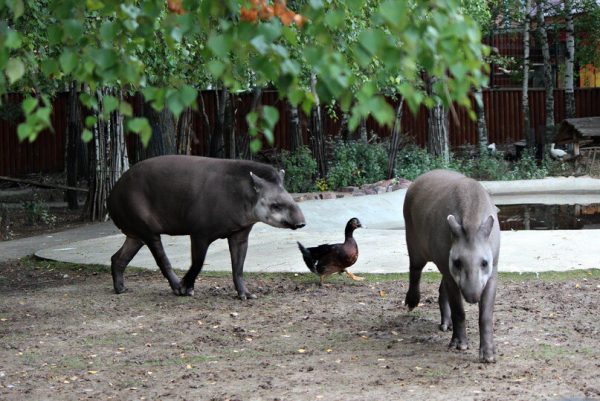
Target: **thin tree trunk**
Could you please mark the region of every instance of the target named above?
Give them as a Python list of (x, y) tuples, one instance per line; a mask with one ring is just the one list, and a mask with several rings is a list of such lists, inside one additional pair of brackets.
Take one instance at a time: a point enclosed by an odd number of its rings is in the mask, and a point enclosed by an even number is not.
[(338, 132), (338, 136), (341, 137), (344, 142), (347, 142), (349, 139), (349, 131), (348, 127), (349, 117), (347, 113), (343, 112), (340, 127)]
[(224, 158), (224, 138), (225, 116), (225, 111), (227, 100), (229, 94), (227, 88), (222, 88), (219, 96), (219, 91), (215, 91), (215, 95), (217, 96), (217, 115), (215, 127), (212, 133), (210, 141), (209, 156), (212, 157)]
[(317, 81), (316, 74), (312, 72), (311, 77), (311, 89), (316, 102), (311, 114), (311, 141), (313, 153), (316, 160), (319, 174), (320, 177), (326, 177), (327, 173), (327, 165), (325, 157), (325, 144), (323, 132), (320, 102), (316, 90), (316, 85)]
[[(251, 139), (248, 131), (236, 136), (236, 140), (238, 151), (238, 158), (245, 160), (252, 160), (253, 156), (249, 146)], [(257, 86), (253, 90), (253, 96), (252, 100), (251, 111), (257, 111), (261, 103), (262, 97), (262, 88)]]
[(524, 51), (523, 55), (524, 59), (523, 64), (522, 100), (523, 125), (527, 146), (532, 149), (535, 145), (535, 138), (531, 129), (530, 118), (529, 99), (528, 101), (529, 81), (530, 51), (530, 37), (531, 15), (531, 0), (526, 0), (525, 9), (525, 18), (523, 32), (523, 43)]
[(111, 95), (122, 99), (122, 92), (118, 90), (105, 88), (98, 88), (95, 93), (100, 108), (94, 112), (98, 120), (93, 129), (94, 144), (92, 176), (86, 209), (88, 218), (92, 221), (101, 221), (107, 219), (107, 199), (114, 185), (119, 178), (129, 167), (123, 124), (123, 115), (117, 110), (112, 112), (107, 120), (101, 119), (102, 109), (102, 100), (104, 96)]
[(428, 149), (429, 153), (435, 156), (441, 156), (447, 164), (449, 161), (449, 140), (448, 117), (448, 112), (441, 104), (437, 104), (429, 110), (428, 127)]
[(399, 104), (397, 108), (394, 122), (392, 132), (390, 146), (388, 158), (388, 165), (387, 178), (390, 179), (394, 176), (395, 164), (397, 153), (399, 149), (401, 137), (401, 122), (404, 99), (405, 98), (401, 97)]
[[(77, 82), (73, 81), (70, 86), (68, 101), (67, 130), (66, 164), (67, 186), (76, 187), (78, 179), (78, 150), (81, 149), (82, 120), (81, 109), (78, 96), (78, 86)], [(79, 207), (76, 191), (66, 191), (66, 197), (69, 209), (73, 210)]]
[(193, 112), (191, 108), (187, 107), (182, 113), (179, 118), (177, 122), (177, 154), (184, 155), (190, 155), (193, 143), (197, 142), (197, 139), (193, 131), (192, 122)]
[(236, 137), (235, 126), (234, 122), (237, 109), (234, 109), (234, 101), (233, 96), (229, 95), (225, 104), (224, 129), (225, 134), (227, 137), (227, 158), (232, 159), (236, 159), (237, 155), (236, 146)]
[(489, 141), (488, 137), (488, 133), (486, 121), (484, 104), (482, 88), (479, 88), (474, 91), (475, 101), (475, 109), (477, 117), (477, 129), (480, 155), (486, 154)]
[(537, 8), (537, 15), (538, 29), (542, 50), (544, 65), (545, 99), (545, 110), (546, 114), (545, 123), (546, 127), (545, 138), (545, 144), (549, 144), (553, 142), (554, 138), (554, 99), (553, 95), (554, 87), (552, 74), (552, 70), (550, 62), (550, 54), (545, 21), (544, 12), (544, 0), (536, 0)]
[(576, 110), (574, 92), (574, 62), (575, 42), (573, 16), (573, 4), (572, 0), (565, 0), (564, 4), (565, 10), (566, 36), (566, 48), (565, 83), (565, 100), (566, 118), (574, 118), (576, 115)]
[(289, 107), (290, 145), (290, 151), (293, 152), (297, 151), (303, 144), (302, 131), (301, 133), (300, 118), (299, 111), (297, 106), (292, 106), (290, 103)]
[(204, 99), (204, 94), (207, 92), (200, 92), (199, 95), (200, 104), (202, 115), (202, 123), (204, 135), (203, 134), (204, 141), (203, 146), (204, 144), (204, 151), (203, 155), (207, 156), (210, 151), (210, 146), (212, 134), (210, 120), (207, 113), (206, 109), (206, 105)]
[(368, 134), (366, 124), (366, 120), (367, 119), (363, 118), (360, 120), (359, 129), (359, 138), (361, 142), (367, 143), (368, 141)]
[[(448, 112), (440, 102), (431, 108), (428, 113), (428, 152), (435, 156), (441, 156), (446, 163), (448, 163), (450, 157), (449, 134)], [(433, 85), (435, 82), (435, 78), (429, 78), (428, 83), (430, 94)]]

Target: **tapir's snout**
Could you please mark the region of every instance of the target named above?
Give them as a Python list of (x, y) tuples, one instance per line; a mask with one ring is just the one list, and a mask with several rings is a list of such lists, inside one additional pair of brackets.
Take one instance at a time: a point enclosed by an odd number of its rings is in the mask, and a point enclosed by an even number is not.
[(475, 304), (479, 302), (481, 297), (481, 291), (473, 290), (468, 290), (464, 288), (461, 288), (461, 292), (466, 302), (470, 304)]
[(294, 230), (297, 229), (303, 228), (306, 224), (304, 222), (296, 224), (294, 228), (293, 228)]

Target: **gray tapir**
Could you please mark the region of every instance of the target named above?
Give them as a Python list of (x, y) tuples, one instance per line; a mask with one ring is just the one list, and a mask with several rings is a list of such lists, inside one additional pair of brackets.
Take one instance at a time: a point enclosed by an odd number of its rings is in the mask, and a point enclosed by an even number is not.
[(462, 302), (462, 296), (468, 303), (479, 303), (480, 357), (481, 362), (495, 362), (495, 348), (493, 338), (493, 312), (497, 282), (497, 270), (500, 242), (500, 231), (496, 208), (489, 195), (480, 183), (455, 172), (444, 170), (435, 170), (419, 176), (407, 190), (403, 211), (406, 225), (406, 238), (410, 262), (410, 280), (405, 302), (410, 310), (418, 305), (420, 298), (419, 286), (422, 269), (428, 261), (434, 262), (442, 274), (442, 280), (439, 290), (439, 304), (441, 315), (440, 330), (453, 330), (450, 346), (462, 350), (468, 347), (465, 326), (465, 314)]
[[(161, 156), (140, 162), (124, 173), (115, 185), (108, 199), (108, 210), (115, 224), (127, 237), (124, 244), (111, 258), (111, 268), (115, 293), (124, 293), (123, 273), (127, 265), (144, 244), (149, 247), (162, 273), (167, 279), (174, 293), (181, 295), (193, 295), (195, 281), (202, 268), (208, 247), (216, 239), (227, 238), (231, 256), (233, 280), (240, 299), (255, 298), (246, 288), (243, 279), (243, 266), (246, 255), (249, 233), (255, 223), (262, 222), (277, 227), (295, 229), (305, 226), (304, 214), (283, 186), (283, 170), (278, 172), (271, 166), (251, 161), (227, 160), (190, 156)], [(181, 281), (175, 275), (161, 243), (160, 234), (177, 235), (187, 235), (191, 236), (192, 265)]]

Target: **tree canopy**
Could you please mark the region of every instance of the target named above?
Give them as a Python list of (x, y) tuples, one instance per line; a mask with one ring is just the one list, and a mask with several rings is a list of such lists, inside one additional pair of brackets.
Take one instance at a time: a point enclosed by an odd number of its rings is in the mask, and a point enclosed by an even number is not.
[[(333, 102), (350, 115), (349, 128), (354, 129), (361, 119), (371, 115), (381, 124), (391, 124), (395, 114), (382, 95), (386, 89), (400, 94), (415, 112), (419, 105), (449, 104), (453, 102), (470, 107), (469, 92), (487, 81), (483, 59), (486, 50), (477, 24), (472, 17), (461, 12), (461, 4), (476, 4), (466, 8), (477, 10), (476, 3), (456, 0), (299, 0), (286, 2), (282, 0), (226, 0), (218, 2), (207, 0), (9, 0), (0, 3), (0, 95), (13, 91), (25, 92), (22, 108), (26, 119), (17, 129), (20, 140), (34, 140), (41, 131), (50, 126), (50, 95), (74, 80), (93, 90), (102, 87), (118, 87), (128, 91), (140, 91), (157, 110), (167, 107), (176, 115), (195, 103), (198, 90), (220, 86), (235, 92), (255, 86), (276, 88), (281, 96), (308, 112), (314, 104), (316, 93), (321, 103)], [(102, 110), (106, 114), (118, 109), (126, 116), (128, 130), (141, 134), (143, 142), (149, 140), (151, 132), (147, 120), (133, 116), (132, 107), (124, 100), (105, 95)], [(272, 139), (272, 130), (279, 117), (275, 108), (265, 106), (247, 116), (251, 135), (261, 131), (267, 139)], [(93, 95), (83, 92), (80, 99), (88, 108), (99, 108)], [(433, 91), (428, 94), (424, 84), (425, 76), (436, 77)], [(83, 135), (88, 137), (95, 120), (89, 117)], [(315, 91), (311, 91), (310, 75), (317, 76)]]

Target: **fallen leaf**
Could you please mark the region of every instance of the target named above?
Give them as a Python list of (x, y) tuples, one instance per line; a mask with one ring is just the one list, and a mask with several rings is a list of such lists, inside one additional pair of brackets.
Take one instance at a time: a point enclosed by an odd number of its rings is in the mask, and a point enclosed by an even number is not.
[(192, 365), (191, 364), (187, 364), (189, 365), (186, 365), (186, 369), (192, 369)]
[(97, 374), (97, 371), (94, 370), (90, 370), (86, 373), (94, 375)]
[(385, 296), (385, 292), (384, 290), (380, 290), (379, 293), (380, 297), (384, 297)]
[(304, 353), (307, 351), (305, 349), (301, 348), (302, 349), (298, 349), (298, 353)]

